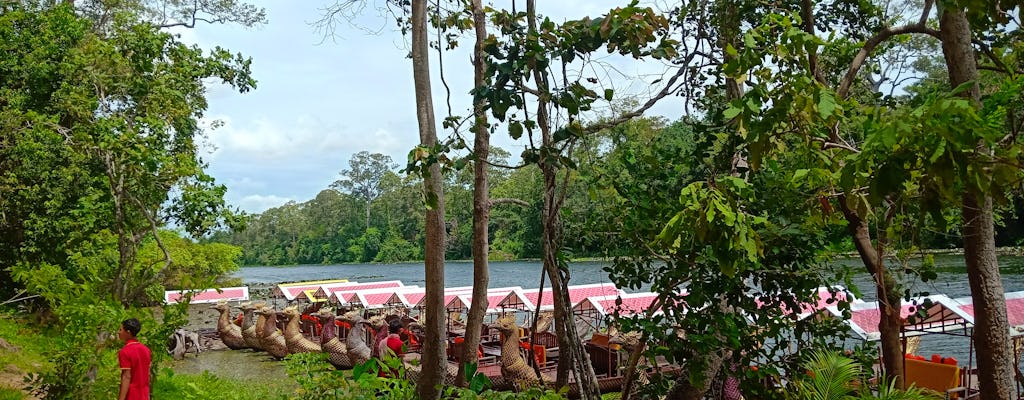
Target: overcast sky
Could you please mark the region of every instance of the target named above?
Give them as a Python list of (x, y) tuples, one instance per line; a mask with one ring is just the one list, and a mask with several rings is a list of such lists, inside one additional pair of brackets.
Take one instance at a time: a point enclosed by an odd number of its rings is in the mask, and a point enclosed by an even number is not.
[[(269, 23), (261, 27), (245, 28), (231, 25), (203, 26), (180, 32), (183, 39), (209, 49), (217, 45), (253, 58), (252, 73), (258, 81), (257, 89), (241, 95), (227, 86), (211, 86), (206, 122), (217, 120), (224, 125), (208, 130), (204, 158), (209, 164), (208, 172), (228, 188), (227, 202), (249, 212), (260, 212), (292, 200), (304, 203), (339, 178), (339, 171), (346, 168), (351, 155), (363, 150), (389, 155), (404, 167), (407, 152), (418, 143), (411, 67), (406, 40), (394, 28), (394, 22), (370, 6), (362, 14), (355, 27), (341, 22), (334, 37), (326, 40), (311, 25), (322, 17), (321, 1), (270, 0), (258, 3), (267, 10)], [(466, 115), (472, 78), (468, 54), (461, 52), (444, 58), (445, 75), (451, 89), (453, 114)], [(562, 0), (538, 3), (538, 11), (560, 19), (600, 15), (625, 1), (593, 0)], [(644, 75), (647, 81), (655, 80), (664, 66), (635, 65), (611, 58), (607, 60), (621, 75)], [(432, 85), (438, 122), (447, 115), (444, 88), (436, 77)], [(493, 138), (495, 144), (518, 156), (522, 148), (500, 133)], [(643, 82), (616, 88), (617, 93), (649, 91)], [(471, 48), (471, 37), (461, 41), (463, 49)], [(439, 69), (435, 58), (432, 72), (436, 75)]]

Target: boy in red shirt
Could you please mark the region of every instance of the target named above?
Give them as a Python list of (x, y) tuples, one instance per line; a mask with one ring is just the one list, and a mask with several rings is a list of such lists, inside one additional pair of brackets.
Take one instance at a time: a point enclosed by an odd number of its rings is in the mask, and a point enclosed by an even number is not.
[[(389, 351), (400, 359), (403, 353), (403, 342), (400, 337), (399, 334), (402, 328), (402, 323), (398, 320), (392, 320), (389, 324), (388, 329), (389, 335), (385, 338), (380, 340), (377, 345), (378, 353), (381, 359), (385, 359), (388, 355)], [(397, 377), (397, 371), (386, 371), (383, 369), (379, 372), (379, 376), (384, 377)]]
[(125, 346), (117, 353), (121, 370), (121, 381), (118, 400), (150, 400), (150, 374), (151, 352), (147, 347), (138, 341), (136, 337), (141, 329), (141, 322), (134, 317), (123, 321), (118, 332), (119, 339), (125, 342)]

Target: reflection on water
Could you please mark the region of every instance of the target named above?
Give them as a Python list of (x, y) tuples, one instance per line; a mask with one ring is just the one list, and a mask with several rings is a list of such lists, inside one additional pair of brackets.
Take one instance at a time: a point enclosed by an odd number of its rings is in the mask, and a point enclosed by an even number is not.
[(173, 360), (168, 364), (178, 374), (191, 374), (198, 375), (207, 370), (212, 374), (225, 378), (265, 382), (270, 381), (282, 382), (289, 381), (282, 362), (273, 360), (267, 353), (244, 350), (221, 350), (201, 352), (197, 357), (191, 353), (183, 360)]

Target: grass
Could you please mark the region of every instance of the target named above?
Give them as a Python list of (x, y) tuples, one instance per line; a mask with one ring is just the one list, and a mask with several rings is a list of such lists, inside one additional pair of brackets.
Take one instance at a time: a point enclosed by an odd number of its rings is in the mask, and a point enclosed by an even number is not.
[(13, 314), (7, 310), (2, 310), (0, 314), (0, 338), (19, 349), (12, 351), (0, 351), (0, 365), (5, 365), (25, 371), (36, 371), (49, 365), (43, 353), (48, 347), (47, 333), (31, 325), (25, 319)]
[(0, 400), (21, 400), (25, 398), (25, 396), (20, 390), (7, 388), (0, 388)]
[[(11, 309), (0, 310), (0, 338), (18, 349), (14, 351), (0, 350), (0, 367), (0, 381), (0, 400), (21, 400), (27, 398), (16, 386), (25, 374), (43, 371), (52, 366), (45, 353), (56, 334), (47, 329), (42, 329), (17, 314)], [(295, 391), (296, 384), (288, 379), (272, 382), (225, 378), (208, 373), (198, 375), (176, 374), (169, 368), (165, 368), (159, 375), (154, 384), (154, 398), (194, 399), (243, 400), (266, 400), (285, 399)], [(115, 361), (111, 361), (110, 370), (102, 371), (105, 373), (116, 369)]]
[(295, 393), (295, 383), (283, 382), (252, 381), (224, 378), (205, 372), (200, 375), (175, 374), (166, 368), (153, 386), (153, 398), (170, 398), (186, 400), (196, 399), (241, 400), (258, 400), (287, 399), (289, 394)]

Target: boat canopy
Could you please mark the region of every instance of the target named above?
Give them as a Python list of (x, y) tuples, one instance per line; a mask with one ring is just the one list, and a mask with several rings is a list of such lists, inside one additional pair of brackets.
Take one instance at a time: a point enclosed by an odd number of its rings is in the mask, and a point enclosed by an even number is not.
[[(1019, 339), (1024, 339), (1024, 291), (1013, 292), (1005, 293), (1005, 297), (1008, 321), (1010, 328), (1010, 333), (1012, 337)], [(955, 299), (954, 301), (958, 303), (963, 311), (970, 316), (972, 322), (975, 315), (975, 309), (973, 303), (973, 299), (969, 297)]]
[[(914, 298), (901, 303), (901, 318), (904, 322), (903, 326), (904, 336), (916, 336), (929, 333), (940, 333), (968, 335), (968, 329), (973, 326), (973, 316), (964, 311), (959, 303), (944, 295), (933, 295)], [(865, 340), (876, 341), (881, 338), (878, 326), (880, 318), (880, 313), (877, 302), (856, 302), (850, 304), (851, 310), (851, 317), (846, 322), (856, 334)], [(831, 315), (843, 315), (836, 306), (832, 305), (825, 307)]]
[[(840, 316), (833, 313), (828, 307), (837, 307), (839, 302), (846, 301), (851, 303), (858, 303), (863, 301), (858, 299), (843, 286), (823, 286), (817, 288), (813, 302), (804, 302), (799, 305), (800, 310), (797, 314), (797, 319), (802, 320), (816, 314), (821, 313), (833, 316)], [(783, 313), (789, 315), (793, 314), (788, 305), (782, 304), (781, 306)], [(759, 298), (755, 301), (760, 309), (765, 304)]]
[(573, 308), (574, 314), (579, 315), (593, 315), (600, 318), (617, 313), (622, 316), (626, 316), (643, 313), (647, 311), (658, 297), (658, 293), (646, 292), (639, 293), (630, 293), (618, 295), (600, 296), (589, 297), (578, 303)]
[[(538, 289), (529, 289), (523, 290), (524, 299), (517, 299), (510, 296), (501, 302), (501, 307), (507, 309), (520, 309), (528, 311), (544, 311), (554, 309), (553, 295), (550, 288), (544, 288), (543, 293)], [(574, 306), (588, 297), (618, 295), (625, 294), (612, 283), (599, 283), (597, 284), (592, 284), (569, 286), (568, 291), (570, 303)]]
[(241, 287), (233, 287), (216, 289), (194, 290), (179, 290), (165, 291), (164, 300), (165, 304), (174, 304), (179, 302), (188, 293), (193, 293), (189, 304), (216, 303), (220, 301), (246, 301), (250, 299), (248, 287), (243, 286)]
[(345, 283), (349, 280), (341, 279), (335, 280), (307, 281), (283, 284), (279, 284), (272, 290), (271, 297), (284, 298), (289, 302), (294, 300), (306, 290), (314, 289), (314, 290), (325, 284)]
[(367, 289), (355, 291), (345, 304), (353, 307), (357, 307), (367, 309), (376, 309), (388, 307), (388, 301), (394, 293), (403, 293), (407, 291), (411, 291), (422, 290), (417, 286), (404, 286), (402, 287), (383, 288), (373, 289)]
[[(502, 304), (509, 297), (517, 298), (521, 300), (525, 298), (522, 287), (515, 287), (488, 289), (487, 298), (488, 303), (486, 313), (491, 314), (504, 312), (510, 309)], [(470, 292), (469, 294), (456, 294), (446, 302), (446, 309), (449, 313), (456, 312), (462, 313), (468, 311), (472, 302), (472, 296)]]
[(403, 282), (396, 280), (389, 281), (369, 282), (360, 283), (354, 282), (327, 284), (321, 285), (313, 291), (311, 295), (304, 298), (300, 297), (299, 300), (304, 300), (317, 302), (329, 300), (334, 292), (352, 292), (371, 289), (394, 288), (404, 287)]

